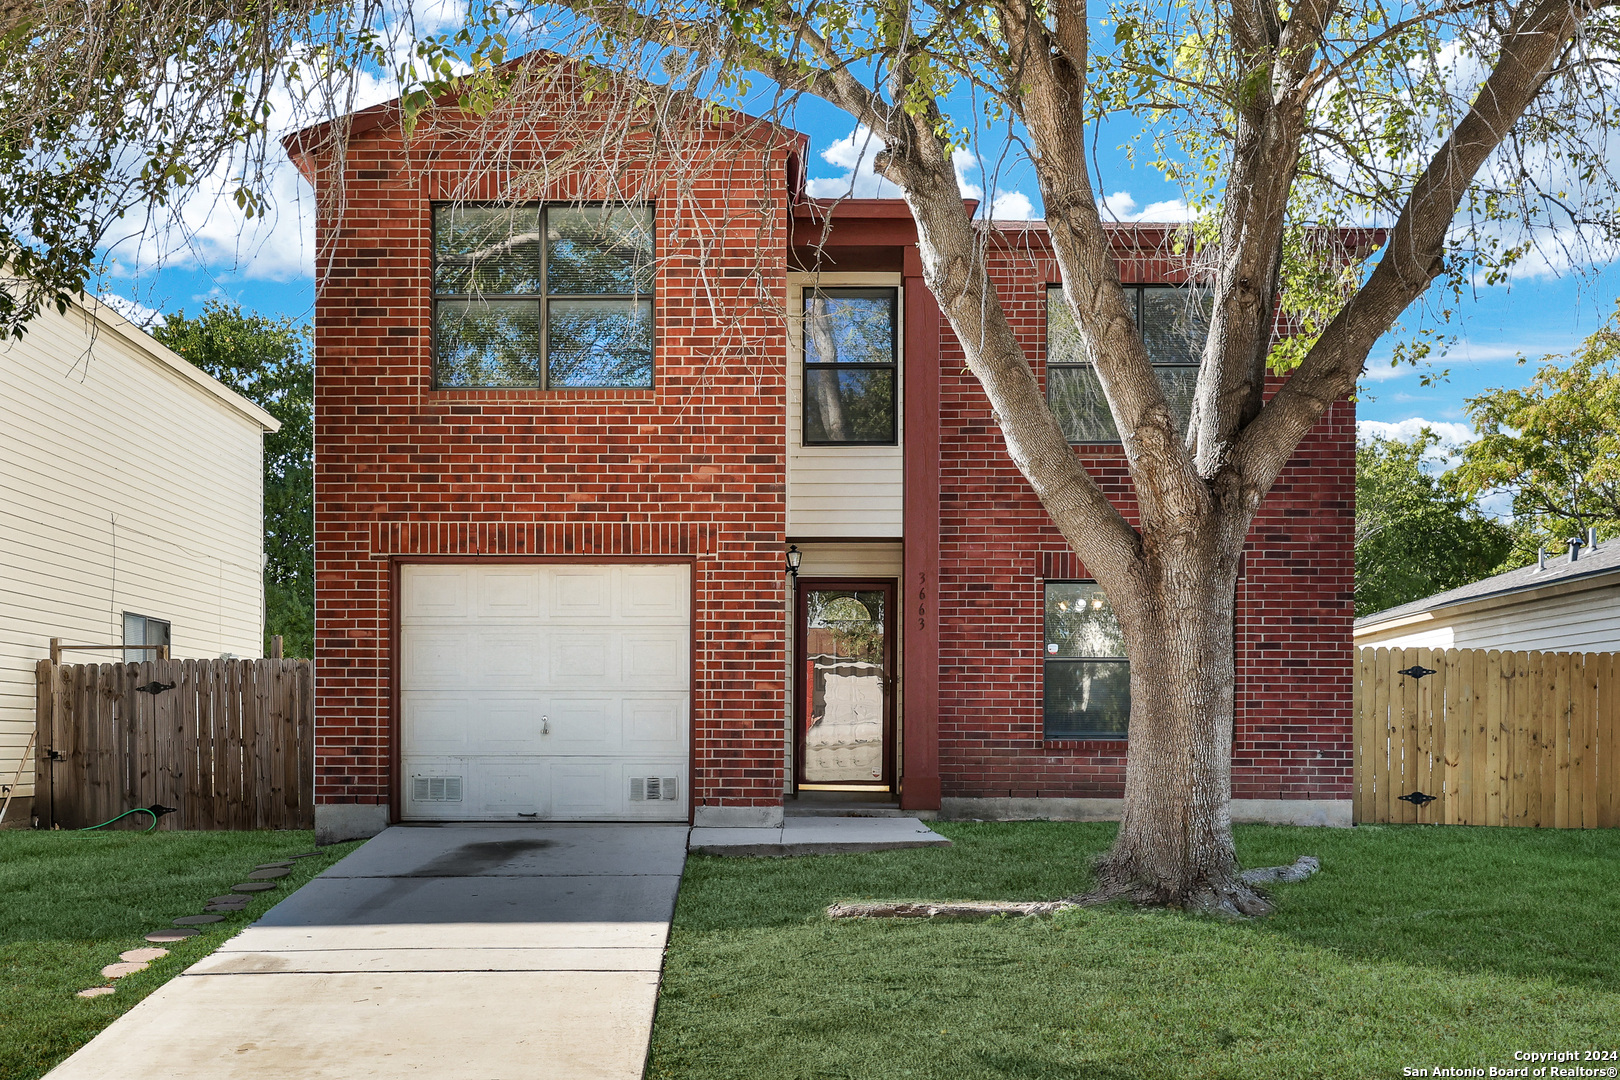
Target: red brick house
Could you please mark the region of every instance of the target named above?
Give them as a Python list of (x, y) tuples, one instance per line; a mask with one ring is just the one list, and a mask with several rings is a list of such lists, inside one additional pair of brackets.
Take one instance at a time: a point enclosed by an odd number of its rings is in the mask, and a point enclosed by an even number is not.
[[(317, 816), (323, 838), (368, 835), (397, 820), (679, 820), (736, 825), (775, 823), (788, 808), (848, 798), (964, 817), (1109, 817), (1122, 791), (1128, 686), (1110, 611), (1006, 455), (986, 401), (921, 279), (914, 225), (902, 201), (847, 200), (832, 208), (799, 195), (804, 140), (757, 126), (714, 125), (726, 166), (698, 174), (648, 169), (632, 199), (568, 176), (542, 186), (476, 170), (477, 148), (454, 123), (419, 128), (407, 148), (389, 106), (355, 116), (341, 157), (307, 131), (288, 146), (321, 195), (316, 326)], [(1354, 414), (1339, 402), (1304, 443), (1255, 522), (1241, 582), (1234, 818), (1349, 824)], [(1066, 340), (1056, 269), (1039, 222), (986, 228), (998, 293), (1079, 453), (1129, 517), (1132, 493), (1105, 408)], [(1188, 385), (1198, 307), (1150, 226), (1116, 230), (1120, 265), (1172, 397)]]

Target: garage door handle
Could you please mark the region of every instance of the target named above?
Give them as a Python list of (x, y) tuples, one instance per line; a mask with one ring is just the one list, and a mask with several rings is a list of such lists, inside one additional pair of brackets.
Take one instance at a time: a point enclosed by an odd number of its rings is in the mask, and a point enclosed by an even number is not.
[(542, 720), (542, 735), (549, 735), (549, 717), (543, 715)]

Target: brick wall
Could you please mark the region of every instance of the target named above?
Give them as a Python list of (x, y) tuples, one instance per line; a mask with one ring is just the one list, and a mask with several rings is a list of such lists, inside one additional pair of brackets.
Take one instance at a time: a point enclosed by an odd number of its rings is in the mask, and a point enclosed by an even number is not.
[[(335, 220), (334, 184), (320, 183), (317, 325), (317, 802), (390, 803), (392, 577), (397, 557), (632, 557), (693, 562), (695, 610), (693, 797), (697, 806), (776, 806), (783, 785), (785, 332), (786, 152), (730, 138), (714, 169), (647, 170), (643, 186), (657, 206), (657, 388), (568, 392), (432, 390), (430, 365), (430, 208), (433, 198), (465, 191), (475, 152), (453, 132), (420, 134), (408, 153), (386, 124), (353, 136), (345, 162), (341, 221)], [(1042, 577), (1073, 576), (1073, 557), (1007, 456), (987, 405), (947, 328), (941, 333), (940, 764), (945, 796), (1119, 796), (1123, 784), (1122, 742), (1042, 741)], [(1354, 412), (1340, 402), (1306, 440), (1255, 522), (1239, 592), (1237, 736), (1233, 794), (1239, 798), (1348, 798), (1350, 790), (1350, 687)], [(1058, 275), (1037, 244), (1002, 248), (994, 267), (1004, 306), (1039, 368), (1045, 340), (1044, 286)], [(1135, 507), (1120, 451), (1096, 446), (1081, 451), (1087, 466), (1129, 519)], [(1174, 281), (1173, 264), (1146, 258), (1124, 263), (1126, 281)], [(520, 145), (513, 166), (469, 194), (499, 200), (523, 171)], [(578, 185), (524, 193), (530, 197), (590, 196)]]
[[(941, 352), (940, 745), (941, 790), (945, 796), (1021, 797), (1121, 797), (1126, 748), (1121, 740), (1051, 740), (1042, 739), (1042, 578), (1074, 577), (1082, 571), (1031, 489), (1008, 459), (982, 390), (965, 368), (960, 347), (946, 330)], [(1354, 407), (1340, 401), (1307, 438), (1261, 509), (1248, 539), (1238, 595), (1236, 737), (1233, 762), (1234, 798), (1349, 799), (1351, 788), (1351, 624), (1353, 612)], [(1039, 252), (1018, 251), (1017, 244), (996, 256), (992, 269), (1002, 303), (1039, 376), (1044, 377), (1045, 286), (1060, 280), (1055, 266)], [(1129, 521), (1135, 518), (1134, 495), (1120, 449), (1095, 445), (1079, 450), (1087, 469)], [(1174, 281), (1176, 268), (1162, 259), (1123, 260), (1122, 275), (1128, 283)]]
[[(693, 797), (696, 805), (779, 805), (782, 782), (784, 457), (784, 300), (787, 186), (786, 151), (730, 133), (708, 150), (725, 167), (697, 173), (651, 167), (639, 181), (642, 197), (657, 203), (656, 388), (648, 390), (542, 391), (433, 390), (430, 366), (430, 206), (434, 195), (459, 194), (477, 148), (453, 131), (419, 133), (409, 152), (386, 123), (351, 137), (342, 188), (322, 175), (316, 325), (317, 802), (390, 803), (392, 576), (395, 556), (626, 556), (694, 561), (695, 616)], [(471, 194), (500, 200), (524, 180), (525, 145), (517, 146), (503, 172)], [(526, 199), (592, 197), (588, 183), (522, 192)]]

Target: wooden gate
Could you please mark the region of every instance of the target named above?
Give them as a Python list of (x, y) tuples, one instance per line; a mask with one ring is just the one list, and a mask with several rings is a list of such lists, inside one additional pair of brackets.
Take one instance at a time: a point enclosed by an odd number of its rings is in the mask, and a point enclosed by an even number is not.
[[(161, 660), (138, 663), (58, 665), (46, 660), (37, 665), (37, 754), (36, 811), (43, 827), (81, 828), (100, 823), (132, 808), (160, 804), (178, 810), (161, 818), (159, 829), (308, 829), (313, 827), (313, 677), (309, 660)], [(125, 819), (116, 827), (145, 828), (152, 820), (142, 813)]]
[[(1366, 648), (1357, 650), (1355, 669), (1355, 772), (1354, 815), (1356, 821), (1574, 828), (1620, 827), (1620, 654)], [(1434, 797), (1433, 801), (1401, 799), (1418, 793)]]

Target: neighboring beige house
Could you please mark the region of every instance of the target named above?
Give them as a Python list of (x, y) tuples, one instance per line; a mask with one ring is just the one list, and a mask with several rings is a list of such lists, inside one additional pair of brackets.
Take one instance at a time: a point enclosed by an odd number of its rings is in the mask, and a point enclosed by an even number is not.
[(1620, 538), (1575, 548), (1577, 555), (1547, 556), (1543, 563), (1509, 571), (1462, 587), (1357, 619), (1353, 625), (1356, 647), (1412, 647), (1538, 651), (1601, 652), (1620, 651)]
[[(55, 636), (65, 643), (134, 646), (168, 644), (174, 657), (262, 656), (264, 615), (262, 470), (263, 434), (280, 426), (273, 416), (194, 367), (101, 303), (89, 300), (60, 314), (52, 307), (33, 320), (24, 338), (0, 345), (0, 615), (0, 784), (10, 785), (21, 761), (23, 773), (6, 824), (29, 818), (33, 756), (24, 754), (35, 723), (35, 668)], [(64, 654), (67, 662), (109, 662), (155, 656), (157, 649), (110, 648)]]

